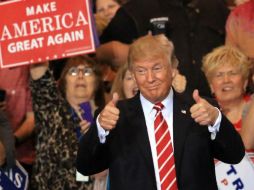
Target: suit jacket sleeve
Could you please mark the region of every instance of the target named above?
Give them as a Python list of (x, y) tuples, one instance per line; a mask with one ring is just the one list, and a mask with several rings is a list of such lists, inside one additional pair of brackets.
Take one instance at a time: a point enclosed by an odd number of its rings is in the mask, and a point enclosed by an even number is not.
[(90, 175), (101, 172), (102, 171), (108, 168), (109, 163), (108, 160), (108, 148), (107, 141), (105, 144), (101, 144), (99, 141), (97, 129), (96, 125), (92, 125), (89, 130), (81, 139), (79, 146), (77, 157), (77, 170), (84, 175)]
[(222, 120), (220, 125), (220, 129), (216, 136), (216, 138), (213, 143), (213, 149), (215, 157), (220, 160), (227, 163), (232, 164), (236, 164), (240, 162), (244, 156), (245, 152), (244, 146), (241, 138), (239, 134), (234, 128), (232, 124), (230, 123), (226, 117), (222, 115)]
[[(106, 143), (102, 144), (100, 143), (97, 129), (96, 122), (94, 122), (94, 124), (90, 126), (90, 129), (84, 135), (81, 139), (79, 143), (79, 147), (78, 150), (76, 163), (77, 165), (77, 170), (84, 175), (90, 175), (101, 172), (102, 171), (108, 168), (109, 163), (108, 158), (109, 154), (108, 145), (108, 140), (106, 140)], [(101, 110), (96, 110), (95, 115), (96, 119), (98, 115)]]

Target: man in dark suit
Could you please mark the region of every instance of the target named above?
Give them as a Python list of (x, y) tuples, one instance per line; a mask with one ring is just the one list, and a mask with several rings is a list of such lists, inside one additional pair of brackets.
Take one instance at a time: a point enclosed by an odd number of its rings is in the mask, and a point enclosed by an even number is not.
[[(112, 99), (100, 113), (97, 119), (96, 126), (91, 126), (87, 133), (83, 137), (80, 143), (77, 159), (77, 167), (78, 171), (85, 175), (90, 175), (109, 168), (110, 184), (110, 190), (152, 190), (177, 189), (172, 187), (164, 188), (163, 184), (167, 177), (161, 177), (164, 164), (161, 165), (158, 159), (162, 157), (158, 152), (159, 143), (156, 138), (157, 129), (154, 129), (154, 122), (157, 118), (158, 114), (153, 108), (155, 104), (161, 103), (165, 106), (161, 111), (165, 122), (173, 143), (166, 143), (168, 147), (173, 145), (173, 166), (166, 173), (175, 170), (176, 176), (177, 188), (183, 190), (213, 190), (217, 189), (214, 167), (214, 158), (233, 164), (240, 162), (244, 155), (244, 149), (242, 140), (229, 121), (220, 113), (219, 109), (214, 107), (204, 99), (200, 97), (197, 89), (188, 97), (184, 97), (173, 90), (171, 86), (177, 64), (173, 54), (173, 44), (163, 35), (152, 36), (148, 35), (137, 40), (130, 46), (129, 57), (129, 67), (132, 71), (140, 91), (134, 98), (118, 102), (118, 97), (115, 93)], [(171, 159), (170, 155), (167, 159)]]

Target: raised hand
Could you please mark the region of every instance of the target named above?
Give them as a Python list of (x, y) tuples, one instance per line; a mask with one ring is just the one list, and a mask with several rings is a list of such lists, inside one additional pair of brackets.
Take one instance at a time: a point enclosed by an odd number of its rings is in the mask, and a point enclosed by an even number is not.
[(117, 93), (114, 93), (113, 96), (112, 100), (107, 104), (100, 114), (98, 119), (99, 123), (103, 129), (108, 130), (113, 130), (111, 129), (115, 128), (117, 122), (119, 118), (120, 111), (119, 110), (116, 106), (116, 105), (118, 101), (119, 97)]
[(30, 70), (31, 78), (34, 80), (36, 80), (42, 77), (45, 73), (48, 68), (49, 64), (50, 63), (46, 61), (46, 62), (39, 63), (31, 65), (30, 66)]
[(185, 91), (186, 87), (187, 81), (185, 76), (180, 74), (178, 70), (176, 68), (175, 73), (175, 74), (173, 78), (172, 85), (176, 91), (176, 92), (181, 93)]
[(215, 107), (210, 104), (204, 99), (199, 96), (199, 92), (198, 90), (194, 90), (193, 93), (193, 99), (194, 99), (196, 103), (190, 108), (191, 117), (198, 123), (201, 125), (214, 125), (215, 122), (219, 114), (219, 112)]

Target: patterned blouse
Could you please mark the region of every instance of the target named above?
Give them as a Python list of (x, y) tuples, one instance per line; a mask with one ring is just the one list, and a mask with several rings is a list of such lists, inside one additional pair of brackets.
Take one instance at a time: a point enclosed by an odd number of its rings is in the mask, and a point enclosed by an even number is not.
[(34, 189), (41, 190), (88, 190), (92, 189), (92, 183), (76, 182), (76, 170), (75, 165), (78, 146), (78, 139), (75, 131), (78, 126), (80, 121), (71, 119), (71, 108), (67, 101), (63, 98), (57, 88), (57, 86), (51, 71), (48, 70), (43, 77), (30, 83), (33, 101), (33, 107), (35, 115), (37, 135), (36, 144), (36, 158), (34, 166), (32, 185)]

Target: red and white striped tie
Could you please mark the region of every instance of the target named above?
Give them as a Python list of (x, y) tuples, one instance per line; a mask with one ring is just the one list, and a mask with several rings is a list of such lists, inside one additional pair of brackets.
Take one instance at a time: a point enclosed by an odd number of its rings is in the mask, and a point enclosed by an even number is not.
[(155, 133), (156, 146), (158, 163), (159, 173), (161, 186), (161, 190), (177, 190), (176, 174), (175, 169), (175, 162), (174, 158), (172, 142), (169, 131), (168, 126), (163, 116), (161, 111), (164, 107), (165, 106), (161, 103), (156, 103), (153, 108), (157, 111), (154, 123)]

